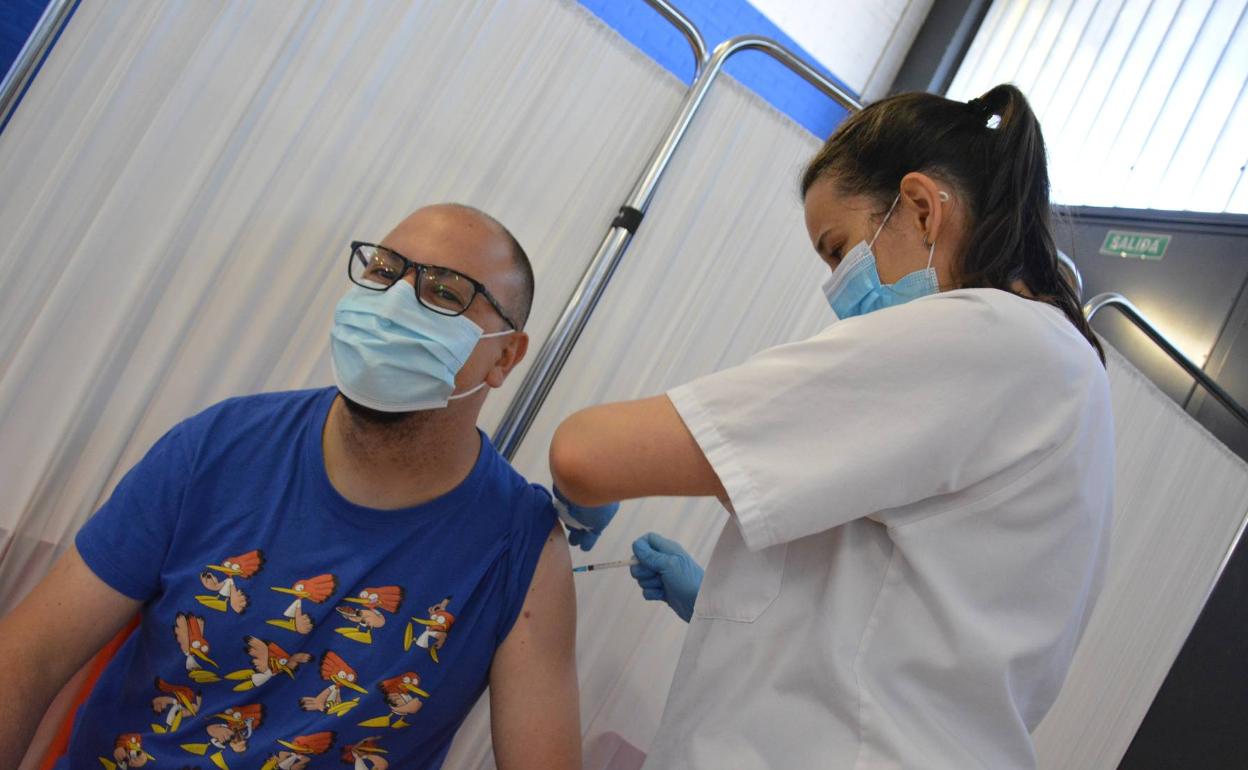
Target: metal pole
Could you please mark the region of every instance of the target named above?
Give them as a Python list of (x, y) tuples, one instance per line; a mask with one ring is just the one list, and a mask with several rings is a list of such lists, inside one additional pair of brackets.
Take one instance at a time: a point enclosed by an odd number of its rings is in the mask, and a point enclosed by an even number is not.
[(0, 85), (0, 127), (6, 125), (24, 89), (33, 76), (44, 56), (68, 19), (77, 0), (52, 0), (47, 6)]
[(1090, 322), (1099, 310), (1105, 307), (1114, 307), (1143, 332), (1241, 422), (1248, 429), (1248, 410), (1238, 403), (1211, 378), (1174, 345), (1128, 300), (1119, 293), (1103, 293), (1095, 296), (1084, 307), (1084, 314)]
[(728, 58), (742, 51), (755, 50), (768, 54), (849, 110), (860, 110), (862, 106), (853, 96), (775, 41), (762, 36), (740, 36), (725, 41), (718, 46), (696, 76), (667, 135), (659, 145), (612, 224), (550, 335), (542, 346), (502, 419), (492, 441), (507, 460), (513, 458), (577, 341), (643, 218), (664, 172), (710, 88)]

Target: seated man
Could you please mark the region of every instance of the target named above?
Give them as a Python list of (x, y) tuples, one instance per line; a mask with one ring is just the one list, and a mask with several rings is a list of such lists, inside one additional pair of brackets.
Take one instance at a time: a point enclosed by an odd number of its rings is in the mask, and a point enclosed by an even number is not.
[(337, 388), (257, 395), (225, 401), (175, 426), (132, 468), (43, 582), (0, 624), (0, 655), (9, 674), (0, 713), (0, 765), (15, 768), (41, 715), (60, 686), (138, 611), (142, 622), (112, 661), (79, 711), (68, 754), (57, 768), (303, 768), (324, 754), (323, 766), (438, 768), (469, 709), (489, 684), (495, 757), (500, 768), (580, 768), (580, 728), (574, 652), (575, 608), (569, 555), (548, 495), (515, 473), (474, 425), (489, 389), (499, 387), (524, 354), (534, 279), (526, 255), (506, 228), (479, 211), (454, 204), (419, 209), (377, 245), (352, 243), (348, 290), (335, 311), (330, 347)]

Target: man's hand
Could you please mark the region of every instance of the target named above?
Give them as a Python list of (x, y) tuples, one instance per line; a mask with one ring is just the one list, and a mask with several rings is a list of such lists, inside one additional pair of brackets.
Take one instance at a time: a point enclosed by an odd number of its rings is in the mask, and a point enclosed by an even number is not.
[(97, 577), (84, 562), (75, 548), (71, 546), (49, 573), (13, 611), (0, 622), (0, 660), (6, 661), (7, 680), (5, 697), (0, 700), (0, 767), (17, 767), (35, 730), (49, 703), (69, 679), (135, 615), (141, 603), (114, 590)]
[(557, 525), (547, 538), (519, 617), (494, 657), (490, 673), (491, 724), (495, 759), (499, 770), (578, 770), (582, 767), (578, 685), (575, 659), (576, 609), (571, 560), (562, 529)]

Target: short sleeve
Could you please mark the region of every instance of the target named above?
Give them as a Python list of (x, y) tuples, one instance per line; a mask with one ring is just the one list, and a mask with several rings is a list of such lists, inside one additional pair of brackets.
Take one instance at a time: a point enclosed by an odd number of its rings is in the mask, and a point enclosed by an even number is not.
[(161, 585), (161, 571), (182, 506), (183, 495), (191, 470), (187, 423), (182, 423), (164, 435), (120, 481), (107, 501), (80, 529), (75, 540), (76, 547), (90, 569), (109, 586), (133, 599), (146, 602), (158, 593)]
[(1044, 349), (1049, 340), (1026, 316), (1036, 310), (1016, 309), (1013, 317), (994, 302), (960, 293), (933, 297), (839, 322), (810, 339), (766, 350), (739, 366), (706, 376), (667, 393), (727, 491), (746, 545), (753, 550), (801, 538), (869, 515), (887, 522), (887, 511), (938, 495), (960, 491), (1030, 457), (1040, 458), (1053, 445), (1063, 423), (1060, 406), (1064, 382), (1084, 376), (1085, 356), (1065, 363)]
[(499, 645), (507, 638), (521, 611), (547, 539), (558, 520), (550, 495), (542, 486), (527, 485), (519, 496), (522, 501), (514, 521), (510, 541), (504, 612), (497, 641)]

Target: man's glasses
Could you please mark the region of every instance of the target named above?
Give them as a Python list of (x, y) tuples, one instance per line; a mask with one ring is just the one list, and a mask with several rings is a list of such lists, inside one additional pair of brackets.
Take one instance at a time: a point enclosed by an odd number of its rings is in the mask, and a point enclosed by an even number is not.
[(500, 305), (482, 283), (453, 269), (414, 262), (388, 248), (354, 240), (350, 245), (349, 276), (351, 281), (362, 288), (377, 291), (385, 291), (399, 281), (410, 271), (416, 271), (415, 290), (418, 303), (435, 312), (447, 316), (462, 316), (479, 293), (513, 329), (519, 328), (505, 313)]

